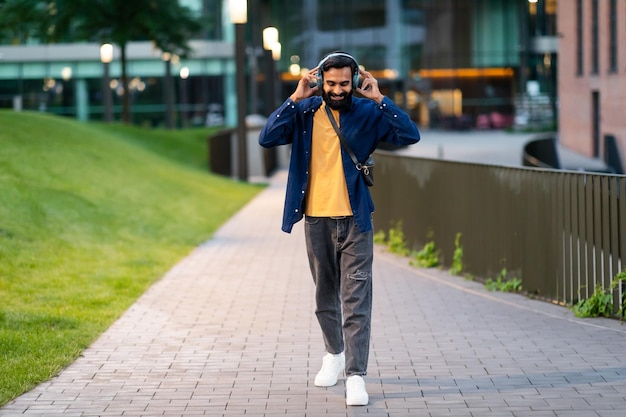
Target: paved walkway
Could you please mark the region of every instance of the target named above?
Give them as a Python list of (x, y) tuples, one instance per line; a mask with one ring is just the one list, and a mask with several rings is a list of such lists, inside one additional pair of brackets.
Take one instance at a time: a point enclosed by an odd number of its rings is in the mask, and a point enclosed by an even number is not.
[(489, 293), (480, 285), (438, 270), (413, 269), (406, 260), (378, 249), (374, 267), (374, 319), (369, 374), (366, 378), (371, 403), (365, 407), (345, 407), (345, 379), (332, 388), (317, 388), (311, 383), (324, 355), (321, 336), (313, 314), (313, 285), (308, 270), (301, 222), (290, 236), (279, 231), (286, 174), (282, 171), (272, 179), (272, 185), (224, 225), (210, 241), (194, 250), (151, 288), (76, 361), (58, 376), (0, 409), (0, 416), (349, 416), (390, 417), (411, 416), (624, 417), (626, 413), (626, 325), (607, 319), (578, 320), (566, 308), (512, 294)]

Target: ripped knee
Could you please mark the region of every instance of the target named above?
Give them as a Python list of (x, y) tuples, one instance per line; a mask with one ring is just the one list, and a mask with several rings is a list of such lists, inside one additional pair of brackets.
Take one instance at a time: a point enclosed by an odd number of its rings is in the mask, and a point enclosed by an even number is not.
[(347, 275), (349, 279), (360, 281), (363, 281), (368, 279), (371, 275), (371, 273), (366, 271), (357, 270), (355, 273), (351, 273)]

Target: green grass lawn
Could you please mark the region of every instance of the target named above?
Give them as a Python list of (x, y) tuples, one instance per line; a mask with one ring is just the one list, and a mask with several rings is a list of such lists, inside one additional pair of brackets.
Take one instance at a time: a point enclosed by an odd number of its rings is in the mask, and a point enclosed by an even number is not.
[(209, 238), (222, 223), (263, 188), (208, 174), (206, 142), (210, 129), (152, 130), (129, 126), (86, 123), (39, 113), (0, 111), (0, 289), (0, 405), (50, 378), (70, 363), (137, 299), (153, 283), (196, 246)]

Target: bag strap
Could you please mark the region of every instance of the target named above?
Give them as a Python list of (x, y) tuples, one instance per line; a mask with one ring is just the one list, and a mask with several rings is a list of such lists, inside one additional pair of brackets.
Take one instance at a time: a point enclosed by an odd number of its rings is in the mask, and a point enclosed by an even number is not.
[(363, 166), (358, 160), (352, 150), (349, 146), (340, 129), (336, 122), (336, 121), (328, 105), (325, 105), (324, 107), (332, 125), (340, 140), (341, 144), (344, 148), (352, 160), (357, 170), (361, 171)]

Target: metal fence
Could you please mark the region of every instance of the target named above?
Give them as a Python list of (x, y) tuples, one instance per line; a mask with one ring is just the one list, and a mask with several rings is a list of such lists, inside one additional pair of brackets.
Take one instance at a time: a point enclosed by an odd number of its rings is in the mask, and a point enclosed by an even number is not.
[[(622, 270), (626, 257), (626, 176), (545, 169), (505, 167), (400, 156), (386, 151), (376, 151), (376, 185), (371, 189), (376, 207), (374, 218), (376, 231), (397, 227), (399, 220), (410, 249), (418, 250), (432, 240), (440, 251), (441, 264), (445, 267), (451, 267), (456, 234), (460, 233), (463, 252), (463, 271), (481, 280), (497, 277), (505, 267), (509, 277), (521, 278), (524, 291), (529, 295), (560, 304), (570, 305), (593, 294), (597, 284), (609, 290), (614, 276)], [(625, 288), (621, 286), (613, 292), (616, 311)]]

